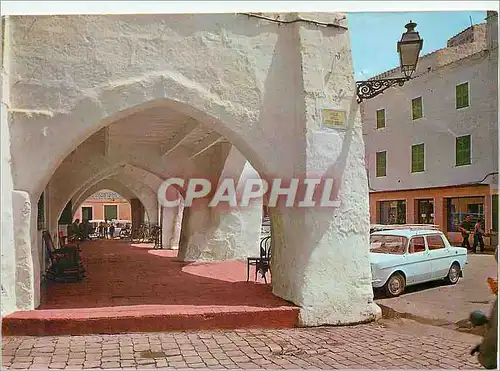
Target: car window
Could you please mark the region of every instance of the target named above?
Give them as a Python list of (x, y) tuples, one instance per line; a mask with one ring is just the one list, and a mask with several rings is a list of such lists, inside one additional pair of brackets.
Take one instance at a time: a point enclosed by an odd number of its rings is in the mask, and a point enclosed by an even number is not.
[(426, 236), (426, 238), (429, 250), (434, 250), (441, 249), (445, 248), (445, 244), (443, 240), (440, 235), (428, 235), (430, 236)]
[(406, 237), (399, 236), (385, 235), (370, 235), (370, 252), (376, 253), (387, 254), (403, 255), (406, 247), (407, 241)]
[(410, 241), (408, 252), (411, 254), (415, 253), (424, 252), (425, 250), (425, 245), (424, 238), (422, 237), (413, 237)]

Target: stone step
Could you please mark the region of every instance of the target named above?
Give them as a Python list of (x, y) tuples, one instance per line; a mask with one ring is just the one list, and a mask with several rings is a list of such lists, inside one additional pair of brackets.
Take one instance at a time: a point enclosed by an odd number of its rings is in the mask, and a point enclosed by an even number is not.
[(297, 326), (299, 308), (291, 306), (268, 307), (230, 306), (145, 305), (144, 305), (131, 306), (72, 309), (50, 309), (15, 312), (3, 318), (2, 323), (2, 335), (7, 336), (40, 336), (63, 335), (107, 334), (143, 332), (180, 331), (188, 330), (257, 329), (293, 328)]

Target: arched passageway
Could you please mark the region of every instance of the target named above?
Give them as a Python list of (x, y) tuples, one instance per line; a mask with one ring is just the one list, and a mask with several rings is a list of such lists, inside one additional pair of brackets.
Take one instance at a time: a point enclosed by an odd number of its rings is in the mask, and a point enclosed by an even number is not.
[[(2, 180), (9, 191), (6, 198), (12, 218), (6, 219), (14, 232), (1, 237), (13, 249), (5, 254), (7, 269), (4, 274), (17, 279), (6, 281), (1, 304), (3, 313), (38, 307), (40, 297), (40, 233), (37, 228), (36, 204), (43, 192), (49, 220), (56, 220), (66, 203), (105, 179), (121, 176), (124, 167), (132, 166), (162, 180), (173, 176), (186, 178), (199, 177), (218, 182), (224, 173), (239, 179), (242, 175), (241, 157), (265, 180), (316, 177), (331, 177), (340, 207), (332, 209), (289, 207), (281, 203), (270, 209), (273, 239), (272, 280), (273, 293), (300, 306), (301, 325), (344, 324), (374, 319), (381, 311), (373, 302), (368, 254), (368, 198), (361, 127), (355, 99), (348, 31), (344, 25), (324, 28), (307, 22), (299, 22), (283, 27), (273, 23), (238, 15), (146, 15), (132, 17), (120, 16), (38, 17), (35, 26), (30, 16), (7, 19), (6, 28), (10, 67), (19, 71), (19, 81), (12, 85), (6, 97), (11, 103), (8, 116), (2, 116), (2, 126), (7, 128), (11, 162), (4, 161), (11, 176)], [(217, 260), (248, 255), (248, 249), (255, 251), (260, 221), (256, 210), (237, 209), (223, 215), (201, 204), (184, 215), (181, 249), (186, 260)], [(333, 106), (343, 119), (339, 130), (326, 128), (322, 111)], [(335, 24), (344, 23), (340, 14), (311, 15)], [(32, 74), (28, 72), (35, 61), (40, 68)], [(58, 76), (68, 76), (70, 83), (62, 84)], [(297, 16), (284, 14), (282, 20)]]

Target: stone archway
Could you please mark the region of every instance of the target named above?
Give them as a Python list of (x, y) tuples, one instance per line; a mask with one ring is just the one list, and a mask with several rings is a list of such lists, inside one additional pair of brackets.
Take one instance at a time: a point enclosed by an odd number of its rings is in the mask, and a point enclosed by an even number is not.
[(73, 209), (73, 214), (90, 196), (99, 191), (105, 189), (113, 191), (119, 194), (130, 203), (132, 199), (136, 198), (139, 199), (144, 206), (147, 217), (151, 222), (156, 223), (157, 221), (157, 210), (156, 195), (151, 190), (146, 189), (133, 179), (121, 178), (118, 176), (108, 178), (95, 184), (83, 192), (79, 198), (75, 197), (75, 201)]
[(133, 198), (138, 197), (130, 189), (115, 179), (113, 178), (107, 178), (86, 189), (81, 191), (75, 195), (74, 200), (76, 200), (72, 204), (72, 210), (73, 216), (83, 203), (91, 196), (97, 192), (101, 190), (110, 190), (117, 193), (121, 196), (128, 201)]
[[(233, 144), (265, 179), (315, 176), (334, 177), (342, 207), (332, 210), (300, 209), (279, 205), (270, 212), (273, 225), (273, 293), (301, 306), (300, 322), (305, 325), (342, 324), (371, 320), (381, 312), (373, 302), (368, 254), (368, 194), (363, 160), (364, 150), (353, 76), (348, 32), (345, 26), (320, 27), (308, 22), (294, 22), (282, 28), (279, 24), (233, 14), (217, 15), (197, 15), (139, 16), (39, 17), (32, 28), (33, 17), (16, 17), (8, 21), (12, 29), (25, 31), (10, 34), (7, 42), (12, 64), (9, 76), (19, 71), (15, 84), (10, 85), (9, 115), (1, 123), (10, 129), (12, 163), (4, 161), (12, 171), (12, 214), (16, 228), (14, 245), (8, 255), (17, 276), (14, 309), (30, 309), (37, 306), (39, 282), (36, 219), (33, 207), (56, 170), (70, 153), (91, 136), (121, 119), (153, 109), (165, 109), (165, 117), (175, 111), (197, 121)], [(323, 110), (333, 107), (346, 115), (341, 129), (328, 129), (322, 121)], [(310, 14), (303, 16), (329, 22), (333, 25), (343, 23), (341, 14)], [(285, 13), (280, 19), (296, 20), (303, 15)], [(67, 84), (61, 84), (60, 76), (67, 76)]]

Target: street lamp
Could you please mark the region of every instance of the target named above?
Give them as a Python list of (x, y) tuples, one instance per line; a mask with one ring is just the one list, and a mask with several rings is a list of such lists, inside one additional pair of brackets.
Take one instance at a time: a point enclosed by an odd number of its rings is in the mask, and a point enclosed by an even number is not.
[(403, 86), (405, 82), (410, 80), (413, 73), (416, 69), (419, 57), (419, 55), (423, 45), (423, 39), (420, 38), (419, 33), (415, 31), (416, 23), (411, 21), (404, 27), (408, 30), (402, 35), (401, 39), (397, 44), (397, 48), (400, 58), (400, 68), (404, 77), (384, 79), (360, 81), (356, 82), (357, 103), (360, 103), (364, 100), (372, 98), (382, 93), (387, 89), (395, 85)]

